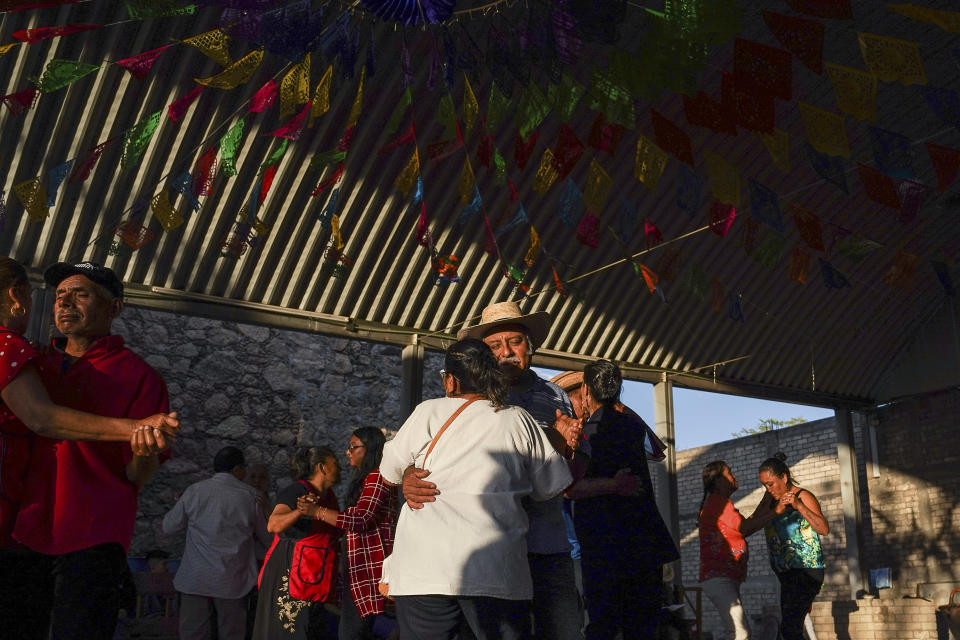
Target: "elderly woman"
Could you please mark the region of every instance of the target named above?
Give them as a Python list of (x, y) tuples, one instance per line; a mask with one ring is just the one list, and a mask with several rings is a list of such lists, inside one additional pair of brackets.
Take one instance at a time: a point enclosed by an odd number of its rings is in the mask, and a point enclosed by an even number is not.
[(528, 602), (533, 593), (526, 553), (527, 517), (520, 500), (524, 495), (541, 501), (558, 495), (572, 480), (566, 463), (531, 416), (521, 408), (504, 406), (508, 383), (489, 347), (477, 339), (465, 339), (454, 344), (446, 351), (445, 368), (441, 371), (446, 397), (421, 402), (385, 449), (380, 470), (386, 482), (400, 485), (405, 468), (412, 463), (429, 469), (438, 486), (448, 487), (420, 511), (402, 507), (389, 569), (389, 595), (395, 599), (401, 638), (448, 639), (463, 619), (479, 640), (489, 638), (520, 639), (529, 621)]
[(761, 464), (758, 473), (760, 481), (777, 505), (778, 516), (766, 525), (765, 531), (771, 566), (781, 585), (780, 594), (781, 618), (780, 633), (783, 640), (803, 640), (803, 620), (823, 585), (824, 567), (820, 536), (829, 534), (829, 525), (814, 494), (808, 490), (797, 486), (785, 462), (786, 456), (779, 452)]

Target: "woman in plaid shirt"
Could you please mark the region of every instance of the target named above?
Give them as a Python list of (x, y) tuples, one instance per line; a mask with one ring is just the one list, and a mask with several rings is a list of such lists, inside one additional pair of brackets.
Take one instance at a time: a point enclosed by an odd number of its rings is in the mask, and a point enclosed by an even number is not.
[(339, 632), (339, 640), (362, 640), (370, 635), (375, 615), (384, 613), (386, 600), (378, 591), (384, 557), (391, 554), (398, 508), (397, 491), (384, 482), (379, 471), (385, 437), (379, 429), (372, 427), (362, 427), (353, 432), (346, 452), (351, 466), (356, 470), (345, 503), (351, 506), (341, 513), (327, 509), (319, 510), (319, 518), (325, 522), (346, 531), (349, 583), (349, 588), (342, 599)]

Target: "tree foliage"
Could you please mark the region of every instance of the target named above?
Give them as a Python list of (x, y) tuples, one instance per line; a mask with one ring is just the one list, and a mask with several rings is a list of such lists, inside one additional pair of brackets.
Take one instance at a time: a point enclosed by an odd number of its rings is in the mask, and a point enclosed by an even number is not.
[(772, 418), (762, 419), (753, 427), (746, 427), (737, 432), (730, 434), (734, 437), (741, 437), (770, 431), (803, 423), (807, 421), (804, 417), (794, 417), (786, 420), (781, 420)]

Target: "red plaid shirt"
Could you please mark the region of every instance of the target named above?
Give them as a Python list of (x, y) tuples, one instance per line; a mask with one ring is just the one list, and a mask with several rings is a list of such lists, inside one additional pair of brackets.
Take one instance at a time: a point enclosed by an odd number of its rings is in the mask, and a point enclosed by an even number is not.
[(346, 531), (349, 578), (351, 594), (361, 617), (366, 617), (384, 612), (386, 601), (379, 593), (378, 584), (382, 575), (383, 559), (392, 552), (398, 504), (397, 489), (386, 484), (377, 469), (367, 475), (356, 505), (347, 509), (339, 515), (335, 526)]

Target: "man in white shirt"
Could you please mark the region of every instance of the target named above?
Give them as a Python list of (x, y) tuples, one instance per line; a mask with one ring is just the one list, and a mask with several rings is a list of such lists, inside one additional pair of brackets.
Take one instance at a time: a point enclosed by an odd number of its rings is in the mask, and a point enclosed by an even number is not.
[(163, 521), (163, 533), (169, 535), (186, 530), (185, 551), (173, 584), (181, 596), (179, 631), (181, 640), (208, 640), (211, 636), (211, 618), (216, 613), (219, 640), (240, 640), (244, 639), (246, 612), (244, 604), (245, 597), (256, 583), (258, 573), (256, 556), (257, 544), (267, 546), (270, 542), (264, 515), (257, 502), (255, 489), (243, 482), (246, 472), (244, 455), (240, 449), (229, 445), (218, 452), (214, 460), (214, 477), (190, 485)]

